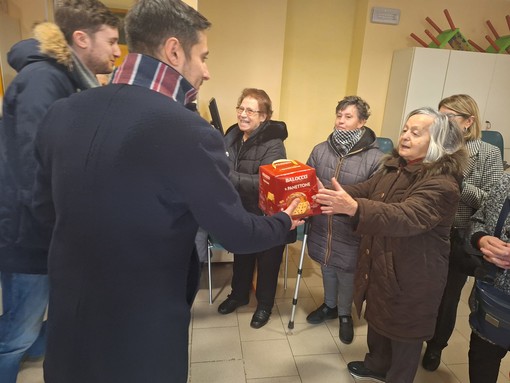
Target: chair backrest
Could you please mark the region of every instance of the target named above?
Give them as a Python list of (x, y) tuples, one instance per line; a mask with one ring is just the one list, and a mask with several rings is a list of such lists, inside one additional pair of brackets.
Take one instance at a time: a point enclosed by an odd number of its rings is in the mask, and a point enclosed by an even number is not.
[(387, 154), (391, 153), (394, 147), (392, 140), (390, 138), (382, 137), (377, 137), (376, 140), (381, 151)]
[(211, 116), (212, 121), (211, 122), (212, 125), (221, 132), (222, 135), (224, 135), (224, 131), (219, 113), (219, 112), (215, 98), (214, 97), (210, 99), (209, 104), (209, 109)]
[(501, 156), (504, 162), (504, 140), (502, 135), (500, 132), (491, 130), (482, 130), (481, 135), (481, 139), (485, 142), (489, 143), (499, 148), (501, 153)]

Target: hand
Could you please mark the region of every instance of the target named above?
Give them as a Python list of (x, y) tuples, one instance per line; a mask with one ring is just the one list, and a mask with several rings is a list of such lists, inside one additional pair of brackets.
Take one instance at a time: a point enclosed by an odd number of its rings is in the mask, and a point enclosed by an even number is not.
[(318, 203), (322, 205), (321, 210), (323, 214), (346, 214), (353, 217), (358, 208), (358, 203), (345, 191), (334, 177), (332, 179), (332, 185), (334, 190), (325, 189), (321, 183), (321, 187), (315, 198)]
[(487, 235), (482, 237), (479, 242), (479, 246), (481, 251), (484, 255), (484, 259), (492, 263), (501, 268), (510, 269), (510, 244), (503, 241), (496, 237)]
[(295, 198), (283, 212), (287, 214), (290, 218), (292, 223), (290, 230), (292, 230), (299, 226), (303, 225), (305, 221), (300, 219), (293, 219), (291, 214), (297, 207), (300, 202), (300, 198)]

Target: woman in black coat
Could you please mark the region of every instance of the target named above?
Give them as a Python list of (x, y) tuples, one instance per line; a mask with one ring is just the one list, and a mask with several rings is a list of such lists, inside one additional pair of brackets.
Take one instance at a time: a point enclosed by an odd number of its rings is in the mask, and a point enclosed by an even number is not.
[[(258, 206), (259, 190), (259, 166), (269, 164), (278, 159), (286, 158), (286, 152), (283, 142), (288, 136), (286, 126), (283, 122), (271, 121), (272, 111), (271, 100), (265, 91), (251, 88), (243, 89), (236, 108), (238, 123), (230, 127), (225, 134), (225, 141), (231, 165), (230, 179), (239, 193), (243, 204), (246, 210), (259, 215), (263, 214)], [(254, 328), (260, 328), (268, 322), (274, 302), (277, 285), (279, 269), (284, 249), (284, 244), (261, 252), (250, 254), (234, 254), (234, 262), (231, 294), (218, 306), (218, 312), (222, 314), (228, 314), (234, 311), (237, 307), (248, 304), (255, 266), (257, 264), (257, 274), (256, 295), (258, 304), (250, 324)]]

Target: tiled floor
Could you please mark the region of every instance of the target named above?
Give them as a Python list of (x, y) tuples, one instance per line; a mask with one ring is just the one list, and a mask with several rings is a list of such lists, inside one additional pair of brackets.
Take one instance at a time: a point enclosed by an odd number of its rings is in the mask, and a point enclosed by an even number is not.
[[(231, 263), (213, 263), (213, 305), (209, 305), (206, 273), (204, 272), (201, 289), (194, 304), (190, 336), (190, 383), (330, 383), (350, 383), (355, 382), (347, 371), (346, 363), (353, 360), (362, 360), (366, 351), (366, 322), (355, 319), (355, 339), (351, 345), (343, 345), (338, 338), (338, 320), (332, 320), (320, 325), (309, 325), (305, 319), (307, 314), (323, 302), (322, 281), (319, 267), (305, 255), (293, 330), (288, 330), (301, 248), (301, 241), (290, 246), (288, 288), (284, 290), (283, 263), (276, 302), (270, 321), (265, 327), (257, 330), (250, 328), (249, 323), (256, 304), (254, 296), (249, 304), (226, 316), (217, 313), (217, 307), (230, 291)], [(438, 370), (432, 373), (419, 367), (415, 383), (468, 383), (467, 356), (469, 334), (467, 298), (472, 284), (471, 280), (464, 289), (458, 312), (457, 326), (448, 346), (443, 352), (442, 362)], [(42, 383), (42, 368), (40, 363), (24, 363), (18, 378), (18, 383)], [(503, 360), (498, 383), (509, 383), (510, 356)]]

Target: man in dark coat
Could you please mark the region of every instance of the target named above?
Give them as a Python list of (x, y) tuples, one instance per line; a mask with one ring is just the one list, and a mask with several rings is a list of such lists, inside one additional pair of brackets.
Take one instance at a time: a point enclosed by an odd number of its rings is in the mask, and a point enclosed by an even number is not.
[(3, 313), (0, 317), (0, 380), (4, 383), (15, 383), (20, 362), (24, 356), (39, 357), (44, 354), (45, 334), (44, 315), (48, 301), (47, 248), (40, 240), (40, 231), (30, 208), (37, 161), (34, 155), (34, 140), (40, 124), (49, 107), (58, 99), (67, 97), (79, 90), (84, 90), (98, 85), (95, 75), (99, 73), (111, 73), (115, 59), (121, 55), (117, 44), (119, 19), (105, 6), (97, 0), (67, 0), (56, 10), (55, 23), (41, 23), (34, 28), (34, 38), (21, 41), (14, 45), (8, 53), (8, 62), (19, 73), (6, 90), (3, 106), (3, 125), (0, 130), (0, 277), (3, 299)]
[(198, 286), (199, 267), (194, 241), (198, 226), (210, 233), (227, 249), (233, 252), (253, 252), (284, 243), (288, 231), (297, 224), (290, 216), (298, 201), (294, 201), (287, 210), (270, 217), (255, 216), (245, 211), (238, 195), (228, 177), (229, 167), (221, 134), (199, 116), (185, 107), (194, 97), (203, 81), (210, 78), (205, 62), (208, 52), (205, 31), (211, 24), (194, 9), (179, 0), (139, 0), (126, 15), (126, 31), (130, 53), (115, 73), (112, 84), (77, 94), (54, 104), (44, 121), (36, 144), (40, 162), (34, 204), (38, 216), (52, 231), (49, 259), (50, 294), (47, 353), (44, 364), (44, 375), (46, 383), (183, 383), (187, 381), (188, 361), (188, 331), (191, 305)]

